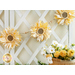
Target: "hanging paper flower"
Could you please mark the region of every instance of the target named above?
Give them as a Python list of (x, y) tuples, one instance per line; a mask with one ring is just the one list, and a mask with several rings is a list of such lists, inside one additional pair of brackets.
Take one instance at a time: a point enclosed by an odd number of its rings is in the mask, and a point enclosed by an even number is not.
[(74, 14), (75, 16), (74, 10), (57, 10), (55, 15), (55, 19), (57, 19), (57, 23), (61, 25), (67, 25), (71, 23), (75, 17)]
[(48, 28), (48, 23), (46, 22), (47, 23), (42, 23), (40, 20), (40, 23), (36, 23), (36, 26), (35, 26), (30, 29), (31, 33), (31, 37), (37, 38), (37, 41), (41, 41), (46, 40), (50, 37), (51, 30), (49, 26)]
[(3, 43), (4, 46), (10, 49), (11, 47), (13, 50), (13, 47), (18, 46), (21, 40), (21, 37), (18, 31), (13, 29), (14, 28), (6, 28), (2, 31), (4, 32), (1, 32), (0, 40), (2, 44)]
[(6, 54), (4, 54), (3, 57), (3, 61), (6, 63), (10, 63), (12, 59), (12, 56), (8, 53)]

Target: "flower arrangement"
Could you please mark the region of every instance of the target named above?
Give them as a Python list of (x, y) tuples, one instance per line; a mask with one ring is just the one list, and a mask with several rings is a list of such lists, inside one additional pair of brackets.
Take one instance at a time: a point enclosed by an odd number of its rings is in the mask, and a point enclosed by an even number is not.
[(0, 41), (6, 48), (12, 49), (16, 46), (18, 46), (21, 40), (21, 36), (18, 31), (13, 29), (14, 28), (6, 28), (1, 32)]
[(41, 20), (40, 23), (35, 23), (37, 24), (30, 29), (31, 35), (31, 37), (33, 37), (37, 39), (37, 41), (40, 41), (38, 42), (45, 40), (46, 40), (50, 37), (51, 31), (50, 27), (48, 27), (48, 23), (46, 22), (47, 23), (43, 23)]
[(71, 60), (75, 59), (75, 44), (72, 44), (69, 48), (66, 44), (65, 46), (61, 44), (60, 45), (57, 41), (53, 41), (51, 45), (50, 46), (46, 46), (43, 48), (42, 49), (41, 54), (45, 56), (47, 59), (49, 64), (52, 64), (53, 63), (52, 58), (54, 58), (64, 60)]
[(57, 23), (60, 25), (67, 25), (71, 23), (75, 17), (75, 13), (74, 10), (57, 10), (55, 15), (55, 19), (57, 19)]

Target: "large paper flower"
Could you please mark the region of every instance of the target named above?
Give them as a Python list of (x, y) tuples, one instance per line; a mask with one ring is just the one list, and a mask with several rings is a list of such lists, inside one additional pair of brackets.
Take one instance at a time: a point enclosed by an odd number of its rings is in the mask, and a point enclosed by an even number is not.
[(49, 26), (48, 28), (48, 23), (46, 22), (47, 23), (42, 23), (40, 20), (40, 23), (36, 23), (36, 26), (35, 26), (30, 29), (31, 33), (31, 37), (37, 38), (37, 41), (41, 41), (46, 40), (50, 37), (51, 30)]
[(57, 19), (57, 23), (61, 25), (67, 25), (71, 23), (75, 17), (74, 14), (75, 16), (74, 10), (57, 10), (55, 15), (55, 19)]
[(14, 28), (6, 28), (2, 31), (4, 32), (1, 32), (0, 40), (2, 44), (3, 43), (4, 46), (10, 49), (11, 48), (12, 48), (19, 45), (20, 41), (21, 41), (21, 37), (18, 31), (13, 29)]

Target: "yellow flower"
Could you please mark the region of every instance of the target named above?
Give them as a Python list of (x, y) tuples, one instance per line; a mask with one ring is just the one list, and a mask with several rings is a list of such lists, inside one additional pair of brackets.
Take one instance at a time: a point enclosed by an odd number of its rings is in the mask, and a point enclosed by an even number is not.
[(67, 54), (68, 54), (69, 57), (72, 57), (74, 54), (74, 50), (70, 49)]
[(61, 50), (60, 52), (60, 56), (65, 57), (66, 55), (66, 51), (65, 50)]
[(52, 57), (52, 54), (48, 54), (47, 53), (46, 58), (48, 57)]
[(40, 23), (36, 23), (36, 26), (35, 26), (30, 29), (31, 33), (31, 37), (37, 38), (37, 41), (42, 41), (48, 39), (50, 36), (51, 30), (49, 26), (48, 28), (48, 23), (46, 22), (47, 23), (42, 23), (40, 20)]
[(11, 47), (13, 50), (13, 47), (18, 46), (21, 40), (21, 37), (18, 31), (13, 29), (14, 28), (6, 28), (2, 31), (4, 32), (1, 32), (0, 40), (2, 44), (3, 43), (4, 46), (10, 49)]
[(57, 10), (55, 15), (55, 19), (57, 19), (57, 23), (62, 25), (66, 24), (67, 25), (71, 23), (75, 17), (74, 14), (75, 16), (74, 10)]
[(59, 51), (55, 51), (54, 56), (55, 57), (59, 57), (60, 52)]

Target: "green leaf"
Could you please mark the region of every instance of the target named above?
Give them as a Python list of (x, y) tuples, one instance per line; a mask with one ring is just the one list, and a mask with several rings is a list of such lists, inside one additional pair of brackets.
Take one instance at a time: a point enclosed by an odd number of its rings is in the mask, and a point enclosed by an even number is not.
[(61, 49), (64, 50), (65, 50), (65, 48)]
[(75, 46), (75, 44), (70, 45), (73, 46)]
[(59, 55), (58, 59), (64, 60), (64, 58), (60, 56)]
[(0, 65), (4, 65), (2, 64), (0, 64)]
[(27, 65), (31, 65), (29, 64), (24, 64)]
[(71, 60), (75, 59), (74, 58), (74, 57), (75, 56), (71, 57)]
[(46, 50), (46, 54), (49, 54), (47, 52)]
[(38, 64), (41, 65), (49, 65), (40, 61), (38, 61)]
[(18, 63), (17, 63), (14, 65), (22, 65)]
[(59, 50), (59, 47), (57, 47), (57, 50)]

